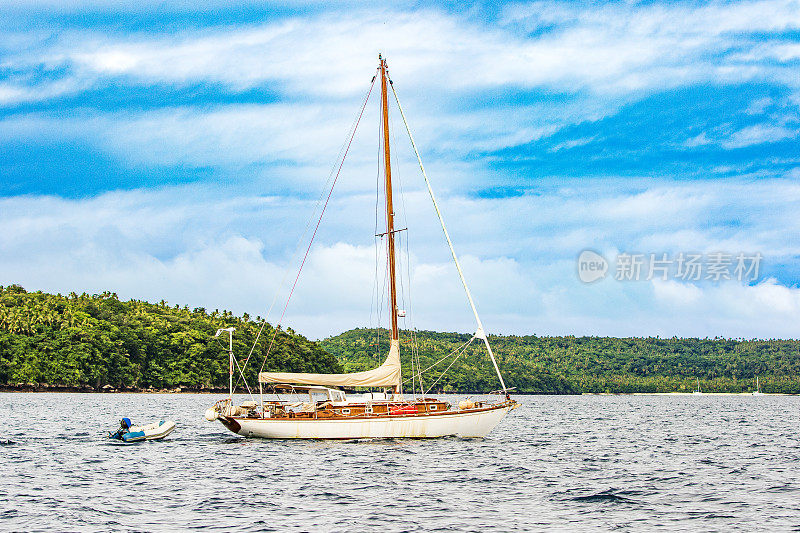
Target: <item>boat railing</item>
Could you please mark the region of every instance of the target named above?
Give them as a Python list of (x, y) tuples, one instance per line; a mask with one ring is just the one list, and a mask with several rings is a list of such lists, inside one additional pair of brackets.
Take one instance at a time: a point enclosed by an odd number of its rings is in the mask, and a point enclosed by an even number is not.
[[(218, 401), (212, 409), (222, 417), (269, 418), (326, 418), (373, 417), (377, 418), (395, 415), (421, 415), (445, 413), (451, 410), (453, 406), (449, 403), (435, 398), (425, 398), (382, 400), (342, 404), (327, 400), (314, 402), (300, 401), (263, 401), (260, 406), (254, 401), (246, 401), (234, 406), (231, 399), (227, 398)], [(517, 404), (507, 396), (499, 401), (468, 400), (457, 403), (457, 411), (470, 411), (476, 409), (482, 409), (492, 406), (498, 407), (504, 404)], [(377, 406), (382, 406), (381, 410), (373, 409)]]

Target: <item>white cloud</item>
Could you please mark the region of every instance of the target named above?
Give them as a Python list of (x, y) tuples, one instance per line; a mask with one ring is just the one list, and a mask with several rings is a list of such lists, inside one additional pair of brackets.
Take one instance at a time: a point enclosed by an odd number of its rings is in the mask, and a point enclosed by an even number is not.
[[(216, 106), (209, 109), (197, 107), (175, 107), (152, 110), (99, 113), (80, 111), (68, 117), (39, 113), (15, 115), (0, 121), (0, 141), (39, 142), (47, 138), (53, 143), (80, 141), (129, 168), (180, 167), (222, 169), (223, 177), (234, 176), (239, 182), (246, 176), (264, 176), (268, 168), (273, 180), (281, 180), (268, 190), (306, 191), (324, 181), (348, 137), (349, 129), (361, 107), (354, 99), (346, 105), (311, 103), (236, 104)], [(563, 124), (581, 119), (580, 106), (566, 106), (560, 110), (560, 119), (536, 105), (511, 108), (466, 110), (441, 115), (429, 115), (424, 107), (410, 105), (405, 109), (422, 155), (434, 153), (438, 158), (426, 162), (431, 170), (444, 169), (441, 179), (461, 187), (478, 185), (485, 177), (480, 170), (484, 162), (470, 160), (470, 154), (503, 149), (537, 139), (556, 130), (560, 126), (547, 123), (554, 119)], [(376, 131), (378, 104), (378, 95), (374, 91), (349, 152), (340, 188), (360, 189), (372, 187), (377, 159)], [(393, 156), (397, 164), (409, 174), (416, 174), (417, 163), (397, 112), (393, 107)]]
[(701, 132), (701, 133), (693, 137), (686, 140), (683, 144), (684, 147), (692, 148), (694, 147), (707, 145), (713, 142), (707, 137), (707, 132)]
[(551, 152), (556, 152), (564, 150), (569, 150), (577, 147), (584, 146), (594, 141), (597, 137), (585, 137), (583, 138), (573, 139), (559, 143), (555, 145), (548, 150)]
[[(781, 32), (800, 27), (796, 1), (768, 0), (733, 4), (687, 5), (611, 5), (583, 7), (561, 2), (523, 3), (509, 7), (499, 24), (489, 25), (434, 9), (377, 11), (356, 8), (345, 14), (319, 13), (274, 19), (268, 22), (187, 29), (177, 33), (76, 30), (60, 27), (56, 36), (44, 31), (35, 37), (5, 34), (2, 67), (15, 74), (0, 85), (0, 105), (31, 102), (108, 87), (135, 88), (154, 85), (219, 87), (222, 92), (261, 88), (279, 100), (265, 105), (216, 105), (119, 112), (77, 111), (68, 119), (62, 113), (16, 116), (0, 124), (6, 135), (74, 136), (132, 166), (151, 165), (225, 168), (232, 175), (247, 167), (252, 175), (264, 176), (257, 167), (278, 163), (293, 167), (286, 174), (306, 186), (327, 173), (376, 64), (377, 52), (384, 51), (423, 153), (438, 153), (442, 167), (459, 168), (459, 178), (477, 174), (488, 160), (469, 161), (471, 155), (522, 145), (551, 134), (568, 125), (604, 118), (623, 105), (655, 91), (698, 83), (740, 83), (758, 78), (797, 86), (793, 66), (776, 66), (761, 37), (750, 39), (747, 34)], [(741, 130), (722, 142), (730, 148), (796, 137), (790, 124), (766, 124)], [(538, 90), (572, 95), (556, 102), (526, 98), (524, 104), (493, 102), (493, 92), (502, 88), (505, 92)], [(374, 158), (371, 150), (355, 148), (353, 173), (367, 175)], [(562, 142), (552, 150), (563, 150), (589, 143), (591, 137)], [(695, 147), (712, 142), (703, 132), (684, 144)], [(59, 73), (60, 80), (35, 75), (40, 70)], [(372, 135), (373, 116), (369, 116), (364, 127)]]
[(672, 280), (665, 280), (655, 279), (650, 281), (653, 286), (655, 298), (659, 301), (669, 304), (684, 307), (696, 304), (702, 297), (702, 290), (697, 286), (690, 283), (682, 283)]
[(36, 102), (75, 93), (86, 88), (86, 84), (74, 78), (46, 82), (33, 85), (25, 83), (21, 80), (15, 80), (0, 83), (0, 106), (5, 106), (23, 103)]
[[(497, 184), (484, 159), (476, 163), (469, 155), (516, 146), (550, 135), (566, 125), (602, 118), (626, 103), (652, 92), (699, 83), (737, 83), (763, 79), (796, 87), (796, 43), (783, 42), (780, 33), (800, 28), (798, 2), (768, 0), (756, 2), (658, 5), (618, 4), (584, 6), (559, 2), (523, 3), (506, 9), (504, 18), (493, 26), (435, 9), (417, 11), (352, 9), (348, 14), (314, 14), (246, 25), (189, 29), (176, 33), (60, 29), (31, 37), (3, 35), (3, 69), (17, 73), (0, 84), (0, 105), (41, 101), (94, 88), (198, 85), (236, 92), (258, 87), (278, 97), (277, 103), (161, 108), (157, 110), (16, 115), (0, 122), (0, 139), (79, 139), (133, 167), (225, 167), (224, 177), (251, 175), (250, 190), (284, 192), (259, 198), (225, 185), (109, 193), (77, 201), (35, 196), (0, 199), (0, 280), (53, 291), (110, 290), (132, 297), (263, 314), (287, 268), (296, 266), (295, 240), (314, 204), (315, 193), (329, 170), (376, 64), (377, 52), (384, 51), (422, 152), (437, 155), (426, 162), (486, 325), (496, 332), (637, 335), (792, 335), (798, 316), (797, 289), (769, 279), (751, 287), (729, 284), (694, 286), (675, 282), (579, 284), (574, 273), (576, 253), (590, 246), (609, 256), (619, 252), (763, 252), (766, 263), (800, 256), (800, 245), (785, 236), (799, 233), (797, 169), (782, 179), (754, 176), (722, 181), (676, 181), (646, 177), (579, 179), (535, 177), (535, 188), (510, 198), (475, 198), (459, 193)], [(363, 193), (376, 181), (374, 143), (354, 147), (286, 320), (314, 337), (369, 323), (374, 271), (372, 243), (374, 195)], [(408, 189), (402, 211), (409, 229), (416, 326), (467, 331), (473, 323), (424, 191), (410, 181), (416, 162), (398, 148), (398, 173)], [(688, 147), (720, 142), (731, 149), (798, 137), (795, 122), (777, 120), (740, 129), (720, 140), (705, 131), (685, 142)], [(542, 89), (542, 102), (518, 104), (491, 100), (500, 88), (503, 95)], [(375, 140), (374, 108), (365, 119), (362, 139)], [(595, 141), (587, 136), (562, 142), (551, 150), (565, 150)], [(762, 115), (774, 102), (765, 98), (752, 104), (747, 112)], [(37, 71), (60, 72), (61, 80), (38, 81)]]
[[(620, 282), (610, 279), (586, 286), (578, 281), (574, 266), (578, 253), (589, 246), (611, 258), (618, 252), (663, 253), (728, 251), (764, 254), (763, 267), (800, 255), (800, 246), (784, 236), (800, 231), (800, 223), (792, 215), (800, 201), (800, 187), (792, 179), (755, 182), (731, 180), (727, 182), (627, 182), (627, 189), (606, 180), (582, 180), (579, 187), (543, 183), (536, 195), (485, 200), (442, 194), (442, 208), (484, 322), (493, 332), (542, 334), (792, 336), (799, 314), (798, 289), (768, 279), (748, 288), (733, 281), (712, 285), (685, 285), (675, 282)], [(0, 283), (59, 292), (115, 290), (124, 298), (139, 298), (264, 315), (288, 267), (290, 274), (271, 317), (277, 319), (299, 261), (297, 241), (315, 202), (284, 197), (229, 196), (220, 189), (185, 186), (158, 190), (108, 193), (91, 199), (75, 200), (29, 196), (0, 200)], [(383, 266), (378, 266), (378, 290), (375, 287), (373, 195), (342, 195), (334, 198), (287, 312), (286, 323), (315, 338), (353, 327), (378, 323), (374, 292), (385, 293)], [(413, 191), (402, 203), (409, 230), (401, 235), (410, 239), (412, 307), (405, 297), (400, 304), (413, 311), (414, 325), (420, 328), (465, 331), (473, 329), (473, 319), (425, 193)], [(401, 265), (409, 263), (403, 252)]]
[(776, 39), (769, 42), (761, 43), (744, 52), (734, 55), (734, 58), (741, 61), (762, 61), (765, 59), (769, 59), (784, 63), (790, 63), (800, 59), (800, 44), (793, 42), (787, 42), (781, 39)]
[(5, 83), (0, 85), (0, 103), (11, 103), (25, 100), (30, 98), (28, 90), (9, 84)]
[(732, 47), (735, 32), (778, 31), (800, 27), (796, 3), (770, 0), (758, 2), (690, 7), (678, 5), (667, 7), (606, 6), (600, 9), (565, 8), (561, 3), (518, 4), (510, 21), (517, 24), (542, 11), (569, 12), (555, 29), (530, 39), (504, 27), (486, 28), (438, 11), (369, 13), (359, 10), (348, 16), (326, 14), (285, 20), (267, 25), (236, 29), (205, 30), (166, 38), (148, 38), (117, 41), (99, 38), (82, 46), (80, 50), (63, 49), (63, 58), (96, 75), (130, 75), (147, 82), (185, 83), (193, 80), (218, 81), (239, 89), (270, 81), (281, 83), (287, 92), (339, 96), (358, 92), (367, 73), (374, 69), (377, 52), (385, 52), (398, 81), (419, 91), (434, 84), (459, 90), (502, 85), (581, 87), (603, 92), (626, 92), (655, 87), (670, 87), (700, 80), (758, 76), (749, 67), (761, 57), (751, 57), (750, 64), (724, 63), (715, 65), (700, 58), (713, 50), (725, 54)]
[(751, 102), (745, 112), (752, 115), (759, 115), (764, 113), (766, 109), (767, 109), (775, 103), (774, 99), (770, 97), (762, 97), (764, 98), (759, 98)]
[[(389, 58), (391, 71), (407, 92), (428, 99), (432, 88), (459, 92), (506, 86), (574, 91), (583, 89), (607, 95), (625, 95), (647, 89), (677, 87), (701, 81), (736, 81), (774, 75), (779, 66), (762, 64), (777, 56), (786, 60), (796, 56), (797, 43), (764, 44), (763, 39), (746, 39), (741, 34), (781, 32), (800, 28), (800, 10), (796, 1), (763, 0), (736, 3), (653, 5), (615, 4), (585, 7), (559, 2), (520, 3), (508, 8), (500, 23), (488, 26), (432, 8), (418, 11), (353, 9), (347, 14), (322, 13), (284, 18), (260, 25), (226, 26), (188, 30), (172, 35), (145, 33), (130, 34), (63, 31), (55, 43), (43, 37), (38, 49), (27, 47), (6, 57), (5, 64), (16, 69), (34, 68), (38, 64), (73, 67), (72, 75), (83, 80), (76, 87), (108, 78), (118, 81), (121, 77), (143, 84), (221, 83), (235, 90), (267, 85), (280, 89), (285, 96), (313, 95), (337, 98), (358, 94), (375, 67), (377, 54), (382, 51)], [(529, 30), (546, 29), (532, 35)]]
[[(715, 335), (734, 337), (739, 336), (769, 338), (782, 337), (797, 338), (797, 333), (792, 331), (791, 323), (800, 318), (800, 288), (780, 285), (775, 279), (767, 279), (755, 285), (744, 285), (736, 283), (723, 283), (700, 287), (690, 284), (673, 281), (653, 283), (656, 299), (668, 307), (663, 310), (670, 313), (669, 317), (679, 317), (683, 327), (695, 336), (712, 336), (703, 328), (716, 327)], [(691, 320), (702, 320), (702, 325), (690, 326)]]
[(722, 146), (728, 149), (732, 149), (767, 143), (776, 142), (797, 137), (800, 131), (782, 126), (771, 124), (759, 124), (746, 127), (731, 134), (729, 138), (722, 142)]

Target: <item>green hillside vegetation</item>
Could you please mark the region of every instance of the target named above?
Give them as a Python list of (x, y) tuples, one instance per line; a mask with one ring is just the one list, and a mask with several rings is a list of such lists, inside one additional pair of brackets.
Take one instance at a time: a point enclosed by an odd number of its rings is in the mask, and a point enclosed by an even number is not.
[[(227, 387), (228, 377), (227, 334), (224, 348), (213, 336), (218, 328), (235, 326), (234, 349), (239, 358), (246, 356), (262, 323), (260, 319), (252, 320), (247, 314), (238, 317), (227, 311), (207, 313), (203, 308), (171, 307), (164, 301), (154, 304), (135, 300), (121, 301), (114, 293), (55, 295), (39, 292), (28, 293), (18, 284), (0, 288), (0, 385), (43, 384), (98, 388), (108, 385), (118, 388), (171, 388), (180, 386), (198, 389)], [(300, 372), (337, 372), (341, 370), (338, 361), (314, 343), (289, 329), (279, 332), (266, 364), (270, 370)], [(267, 324), (245, 372), (252, 384), (275, 331)]]
[[(106, 385), (126, 389), (186, 387), (192, 389), (226, 388), (228, 377), (228, 361), (225, 349), (213, 336), (217, 329), (235, 326), (234, 351), (240, 361), (246, 356), (263, 321), (229, 313), (137, 301), (121, 301), (114, 293), (55, 295), (39, 292), (27, 292), (19, 286), (0, 287), (0, 387), (33, 383), (98, 389)], [(508, 386), (525, 393), (573, 393), (692, 392), (698, 377), (704, 392), (747, 392), (753, 390), (755, 377), (759, 375), (762, 391), (774, 393), (800, 393), (800, 340), (761, 340), (503, 336), (491, 336), (491, 341)], [(288, 329), (279, 332), (264, 368), (273, 371), (329, 373), (370, 369), (380, 364), (388, 350), (387, 330), (355, 329), (316, 343)], [(423, 387), (434, 392), (486, 392), (499, 389), (499, 383), (483, 346), (476, 340), (440, 379), (440, 374), (454, 359), (447, 358), (423, 377)], [(462, 346), (471, 336), (466, 334), (423, 331), (415, 335), (423, 369)], [(274, 330), (267, 324), (245, 372), (251, 385), (265, 356)], [(411, 378), (409, 332), (402, 332), (403, 378)], [(408, 393), (413, 389), (410, 381), (403, 386)]]
[[(800, 393), (800, 340), (745, 340), (711, 339), (506, 336), (489, 336), (508, 387), (515, 387), (517, 392), (562, 394), (579, 393), (692, 392), (699, 377), (701, 389), (706, 392), (749, 392), (755, 388), (755, 377), (759, 376), (762, 391), (770, 393)], [(355, 329), (321, 341), (324, 348), (338, 357), (347, 371), (356, 371), (374, 367), (382, 361), (383, 355), (377, 355), (376, 348), (384, 355), (388, 348), (388, 332), (384, 330)], [(432, 389), (447, 392), (484, 392), (499, 389), (499, 383), (483, 345), (476, 340)], [(424, 369), (468, 341), (472, 335), (423, 331), (416, 334), (421, 365)], [(404, 379), (411, 376), (409, 332), (403, 332), (401, 345)], [(452, 360), (451, 356), (423, 377), (423, 387), (430, 387)], [(411, 386), (409, 381), (404, 386), (408, 392)]]

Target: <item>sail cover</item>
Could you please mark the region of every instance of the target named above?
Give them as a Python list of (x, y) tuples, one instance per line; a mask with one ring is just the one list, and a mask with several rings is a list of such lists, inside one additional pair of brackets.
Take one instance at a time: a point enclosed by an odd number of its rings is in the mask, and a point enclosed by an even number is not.
[(264, 383), (284, 383), (310, 385), (354, 387), (380, 387), (401, 386), (401, 367), (399, 353), (399, 340), (391, 340), (388, 356), (382, 365), (372, 370), (345, 374), (323, 374), (301, 373), (271, 372), (259, 372), (259, 382)]

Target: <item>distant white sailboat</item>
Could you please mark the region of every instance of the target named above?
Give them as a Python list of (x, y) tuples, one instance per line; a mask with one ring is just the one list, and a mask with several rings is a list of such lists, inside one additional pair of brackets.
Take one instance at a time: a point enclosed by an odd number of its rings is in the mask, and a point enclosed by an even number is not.
[(696, 378), (697, 379), (697, 383), (696, 390), (692, 392), (694, 393), (692, 394), (702, 394), (704, 393), (700, 390), (699, 379), (700, 378)]
[(757, 387), (755, 392), (754, 390), (751, 394), (754, 396), (763, 395), (763, 394), (760, 390), (759, 379), (757, 375), (756, 379), (756, 383)]

